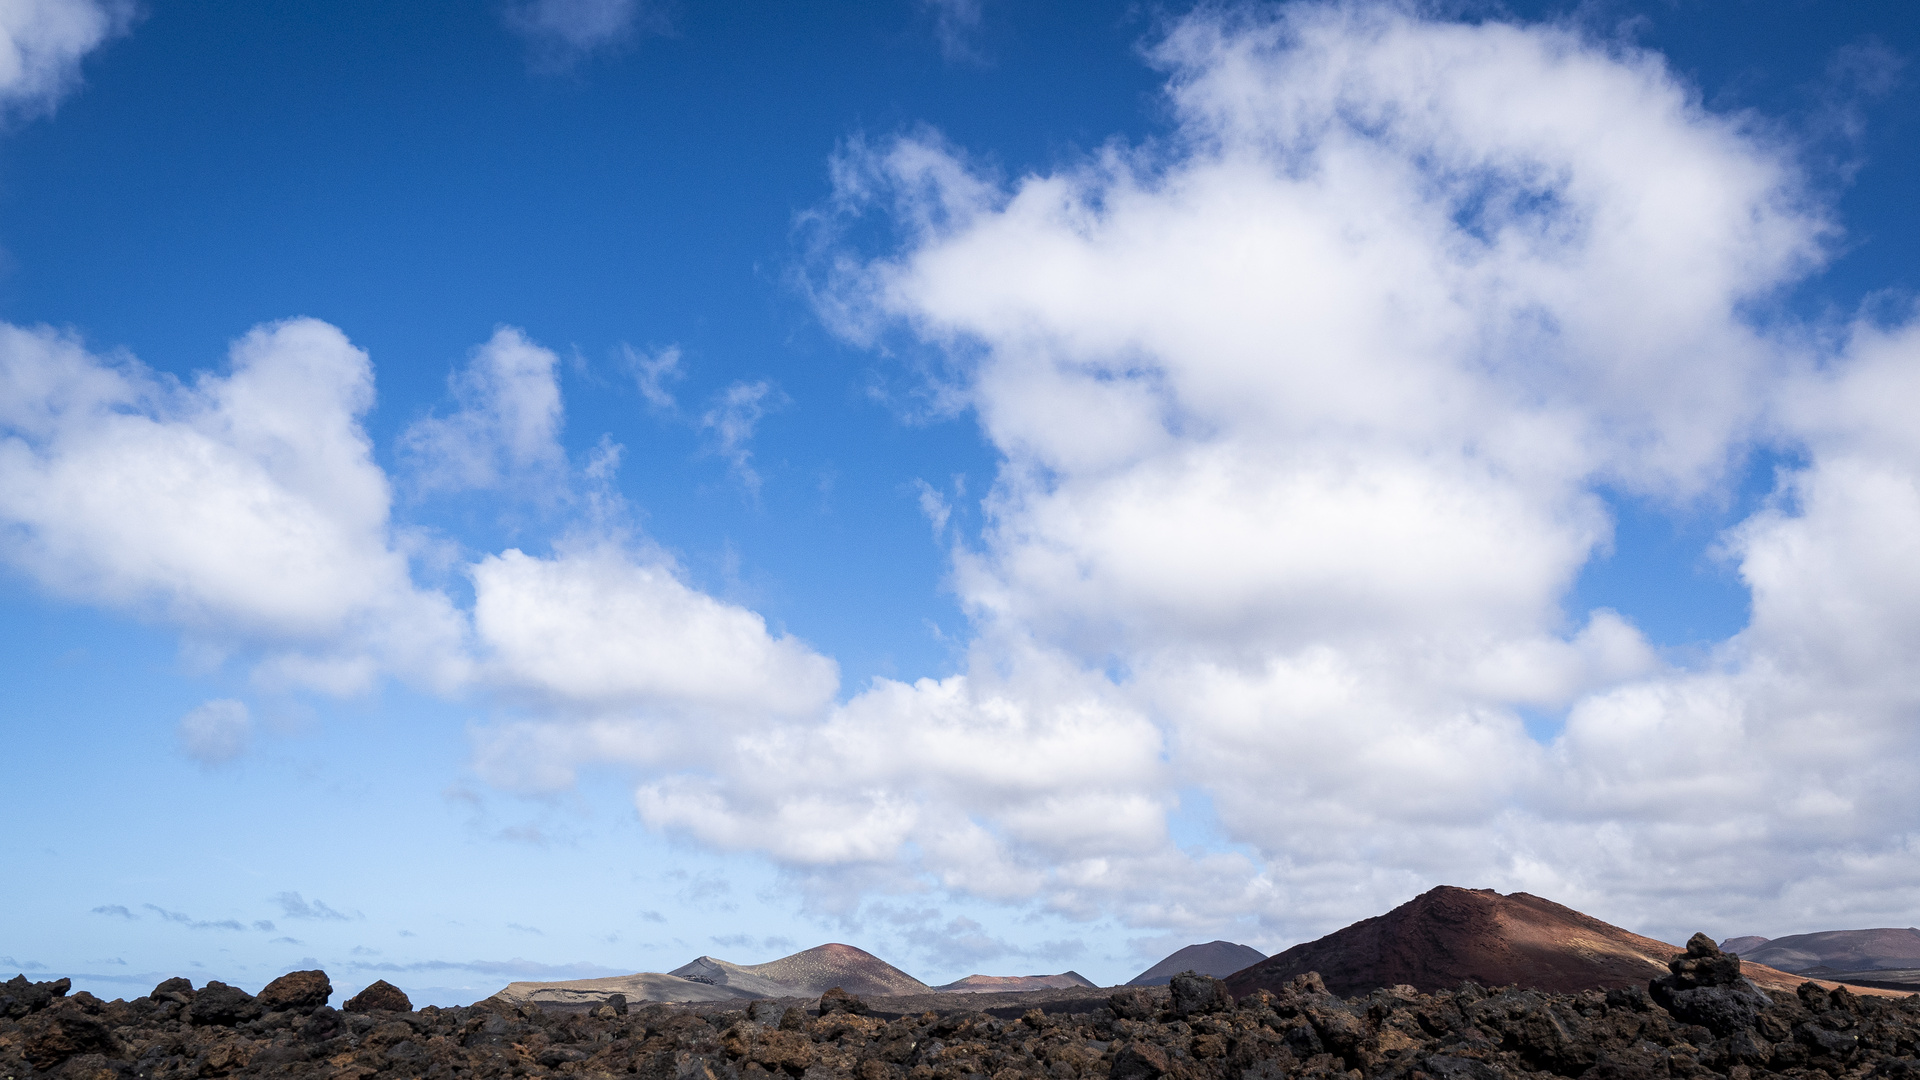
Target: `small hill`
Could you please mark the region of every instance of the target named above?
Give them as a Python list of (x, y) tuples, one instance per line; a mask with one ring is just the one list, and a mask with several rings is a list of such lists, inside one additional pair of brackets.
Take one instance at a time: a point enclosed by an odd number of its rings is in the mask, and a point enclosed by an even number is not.
[(957, 981), (932, 988), (935, 992), (950, 993), (991, 993), (1057, 989), (1096, 988), (1095, 984), (1073, 970), (1053, 975), (1005, 976), (970, 975)]
[(494, 996), (505, 1000), (566, 1008), (596, 1004), (615, 992), (633, 1001), (692, 1002), (758, 998), (815, 997), (836, 985), (860, 997), (928, 993), (932, 988), (862, 949), (834, 942), (758, 965), (740, 965), (705, 955), (669, 973), (645, 973), (607, 978), (553, 982), (514, 982)]
[(1821, 932), (1788, 936), (1769, 940), (1749, 951), (1737, 950), (1743, 959), (1798, 973), (1861, 972), (1878, 969), (1920, 969), (1920, 928), (1876, 928), (1872, 929)]
[(1729, 952), (1745, 957), (1753, 950), (1767, 943), (1769, 939), (1761, 936), (1750, 935), (1727, 939), (1719, 944), (1719, 948), (1724, 952)]
[(1178, 950), (1141, 973), (1124, 985), (1135, 986), (1158, 986), (1168, 984), (1173, 976), (1189, 970), (1206, 975), (1223, 978), (1266, 958), (1264, 954), (1248, 946), (1216, 939), (1208, 943), (1191, 945)]

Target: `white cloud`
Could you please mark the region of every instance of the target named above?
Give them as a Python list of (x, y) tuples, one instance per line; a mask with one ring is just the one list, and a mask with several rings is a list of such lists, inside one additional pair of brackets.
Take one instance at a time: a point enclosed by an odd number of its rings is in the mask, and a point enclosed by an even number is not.
[(642, 32), (663, 32), (667, 21), (654, 0), (520, 0), (505, 9), (506, 26), (527, 41), (536, 67), (563, 69), (592, 54), (618, 48)]
[(558, 440), (564, 415), (554, 353), (529, 341), (520, 329), (502, 326), (487, 343), (474, 350), (468, 364), (449, 379), (459, 409), (446, 416), (428, 416), (414, 422), (400, 436), (400, 447), (423, 491), (465, 491), (515, 485), (548, 491), (566, 470), (566, 455)]
[[(1397, 6), (1306, 5), (1202, 13), (1178, 22), (1152, 56), (1167, 72), (1177, 132), (1150, 147), (1109, 146), (1077, 167), (1003, 183), (930, 134), (850, 148), (835, 165), (817, 296), (829, 325), (862, 344), (904, 336), (943, 348), (1002, 465), (977, 548), (957, 552), (954, 581), (979, 633), (966, 675), (911, 685), (880, 681), (829, 716), (738, 741), (733, 758), (641, 788), (642, 816), (718, 845), (767, 851), (814, 882), (928, 879), (972, 894), (1199, 930), (1258, 913), (1274, 946), (1444, 882), (1534, 889), (1652, 929), (1783, 911), (1827, 880), (1847, 881), (1856, 918), (1897, 918), (1889, 899), (1917, 882), (1898, 780), (1920, 757), (1909, 723), (1920, 689), (1903, 661), (1920, 642), (1920, 570), (1902, 544), (1920, 530), (1920, 455), (1901, 407), (1920, 389), (1913, 335), (1859, 333), (1848, 354), (1815, 374), (1796, 336), (1768, 337), (1743, 317), (1817, 266), (1835, 229), (1770, 135), (1707, 109), (1656, 57), (1551, 27), (1431, 22)], [(1725, 541), (1754, 593), (1753, 625), (1694, 670), (1672, 669), (1618, 613), (1563, 610), (1580, 569), (1612, 539), (1604, 488), (1677, 504), (1727, 497), (1735, 462), (1768, 438), (1809, 454), (1769, 508)], [(1179, 851), (1165, 820), (1181, 789), (1204, 791), (1237, 855)], [(899, 246), (876, 257), (834, 246), (833, 231), (857, 214), (878, 214)], [(1542, 744), (1526, 725), (1565, 715), (1565, 735)]]
[(126, 31), (134, 16), (134, 5), (126, 0), (9, 0), (0, 6), (0, 112), (32, 114), (51, 110), (59, 98), (79, 81), (81, 60), (106, 41)]
[(642, 395), (649, 404), (657, 409), (670, 410), (676, 407), (675, 397), (665, 388), (667, 383), (684, 377), (681, 350), (676, 346), (670, 346), (647, 353), (640, 352), (627, 345), (622, 345), (622, 352), (626, 365), (631, 372)]
[(172, 622), (199, 636), (271, 648), (262, 677), (349, 692), (365, 688), (382, 670), (409, 674), (440, 686), (458, 678), (459, 619), (444, 597), (414, 589), (405, 558), (392, 547), (388, 526), (389, 487), (358, 420), (373, 399), (370, 363), (336, 329), (314, 320), (292, 320), (255, 329), (233, 345), (229, 375), (201, 374), (190, 385), (153, 373), (131, 360), (105, 361), (88, 354), (77, 340), (51, 331), (0, 325), (0, 556), (54, 591)]
[(762, 480), (752, 466), (751, 442), (757, 426), (767, 413), (778, 409), (786, 403), (786, 397), (767, 380), (742, 381), (732, 384), (722, 393), (714, 406), (702, 418), (700, 427), (713, 433), (719, 454), (728, 460), (735, 473), (750, 492), (758, 493)]
[(252, 724), (249, 708), (242, 702), (230, 699), (220, 699), (207, 702), (188, 712), (179, 722), (177, 733), (187, 756), (208, 765), (217, 765), (235, 759), (245, 752), (250, 741)]
[(934, 29), (944, 57), (950, 61), (980, 61), (975, 41), (982, 22), (982, 0), (920, 0), (922, 6), (929, 11), (934, 21)]

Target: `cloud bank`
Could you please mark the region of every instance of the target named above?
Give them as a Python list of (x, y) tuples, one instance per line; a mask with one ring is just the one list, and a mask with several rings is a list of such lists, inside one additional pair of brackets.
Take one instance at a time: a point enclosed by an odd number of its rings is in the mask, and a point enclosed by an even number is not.
[[(1081, 917), (1284, 945), (1443, 882), (1525, 889), (1664, 932), (1802, 912), (1859, 924), (1896, 917), (1920, 874), (1910, 795), (1920, 633), (1920, 443), (1901, 407), (1920, 391), (1920, 328), (1795, 326), (1778, 298), (1821, 264), (1838, 228), (1767, 130), (1709, 110), (1657, 57), (1551, 26), (1438, 22), (1392, 6), (1301, 5), (1200, 13), (1173, 24), (1150, 56), (1165, 72), (1172, 131), (1145, 145), (1112, 144), (1065, 169), (1002, 181), (932, 133), (849, 147), (834, 164), (835, 198), (815, 216), (821, 315), (849, 341), (939, 354), (939, 394), (971, 412), (1001, 462), (975, 534), (953, 540), (951, 577), (974, 634), (957, 674), (841, 690), (837, 664), (749, 609), (710, 596), (621, 515), (610, 442), (583, 465), (568, 458), (554, 354), (504, 327), (451, 379), (452, 411), (420, 418), (399, 440), (403, 491), (540, 491), (577, 522), (554, 544), (457, 554), (466, 589), (428, 582), (362, 424), (373, 402), (372, 362), (337, 329), (310, 319), (258, 327), (234, 344), (227, 369), (180, 383), (47, 328), (0, 327), (0, 558), (50, 591), (140, 615), (249, 655), (259, 682), (359, 694), (391, 677), (484, 703), (475, 767), (502, 788), (551, 791), (594, 762), (634, 769), (641, 818), (719, 849), (765, 853), (823, 910), (852, 917), (874, 895), (932, 889)], [(1719, 539), (1753, 596), (1750, 625), (1693, 662), (1668, 659), (1618, 612), (1568, 610), (1577, 575), (1612, 539), (1611, 492), (1672, 507), (1727, 498), (1752, 453), (1789, 460), (1767, 505)], [(702, 421), (741, 476), (771, 384), (739, 382)], [(642, 393), (665, 409), (671, 350), (635, 366)], [(857, 221), (895, 237), (880, 250), (842, 243)], [(922, 503), (944, 543), (951, 505), (925, 488)], [(1197, 817), (1216, 836), (1198, 845), (1180, 830)]]

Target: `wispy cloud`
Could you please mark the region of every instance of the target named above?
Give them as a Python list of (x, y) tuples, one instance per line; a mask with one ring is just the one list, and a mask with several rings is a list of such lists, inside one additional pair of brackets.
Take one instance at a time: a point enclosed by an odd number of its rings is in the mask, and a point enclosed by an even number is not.
[(605, 977), (631, 973), (624, 969), (610, 968), (587, 962), (552, 964), (515, 958), (502, 961), (476, 960), (463, 961), (431, 960), (406, 963), (349, 961), (343, 966), (356, 971), (391, 973), (404, 973), (465, 970), (482, 974), (555, 980)]
[(978, 37), (982, 22), (984, 0), (921, 0), (922, 5), (933, 18), (934, 31), (944, 58), (951, 62), (983, 62), (985, 58), (979, 48)]
[(752, 466), (751, 442), (758, 424), (768, 413), (783, 408), (789, 399), (768, 380), (735, 382), (721, 394), (715, 405), (702, 417), (701, 427), (714, 435), (717, 452), (730, 463), (735, 473), (750, 492), (757, 494), (762, 481)]
[(681, 365), (682, 353), (678, 346), (669, 346), (649, 352), (641, 352), (623, 344), (621, 350), (625, 364), (642, 396), (650, 405), (662, 410), (673, 410), (677, 404), (675, 397), (666, 388), (667, 383), (684, 378), (685, 372)]
[(116, 916), (128, 920), (136, 920), (140, 917), (124, 906), (115, 904), (116, 905), (101, 905), (90, 910), (92, 914)]
[(183, 751), (192, 759), (209, 766), (223, 764), (243, 755), (251, 739), (252, 722), (250, 711), (245, 703), (231, 699), (218, 699), (206, 702), (185, 714), (179, 722), (177, 732)]
[(643, 34), (668, 32), (671, 24), (658, 0), (520, 0), (507, 8), (503, 16), (507, 27), (527, 41), (530, 62), (536, 70), (551, 72), (566, 71), (592, 55), (619, 50)]
[(141, 905), (146, 909), (156, 914), (167, 921), (182, 925), (195, 930), (215, 930), (244, 931), (247, 927), (235, 919), (213, 920), (198, 920), (184, 913), (173, 911), (149, 903)]
[(333, 921), (349, 921), (355, 917), (341, 912), (318, 900), (308, 901), (299, 892), (287, 891), (275, 895), (271, 899), (281, 906), (285, 918), (300, 920)]

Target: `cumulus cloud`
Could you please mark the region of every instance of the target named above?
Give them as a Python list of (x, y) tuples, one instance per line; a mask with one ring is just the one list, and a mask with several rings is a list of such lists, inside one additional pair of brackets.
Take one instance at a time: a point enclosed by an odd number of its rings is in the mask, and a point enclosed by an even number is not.
[(567, 457), (558, 439), (564, 415), (554, 353), (529, 341), (522, 330), (502, 326), (449, 381), (458, 409), (445, 416), (426, 416), (409, 426), (400, 437), (400, 450), (414, 471), (415, 481), (423, 490), (453, 492), (515, 486), (544, 491), (564, 475)]
[(186, 755), (206, 765), (217, 765), (233, 760), (245, 752), (251, 739), (252, 723), (250, 709), (242, 702), (231, 699), (218, 699), (203, 704), (188, 712), (179, 722), (177, 733)]
[(535, 705), (544, 719), (506, 725), (481, 733), (481, 769), (495, 782), (522, 789), (549, 789), (570, 783), (572, 762), (609, 759), (654, 766), (707, 759), (723, 735), (784, 718), (817, 714), (838, 691), (838, 666), (794, 637), (772, 633), (761, 615), (691, 588), (665, 553), (601, 542), (538, 558), (515, 549), (484, 558), (472, 568), (475, 631), (484, 651), (485, 674), (502, 692)]
[[(1819, 265), (1837, 230), (1773, 135), (1705, 108), (1657, 55), (1589, 41), (1565, 27), (1431, 21), (1399, 6), (1308, 5), (1202, 12), (1177, 22), (1150, 55), (1167, 73), (1174, 134), (1142, 148), (1113, 144), (1073, 167), (1003, 182), (930, 133), (850, 147), (835, 166), (837, 195), (820, 214), (822, 317), (850, 340), (879, 346), (898, 336), (946, 351), (960, 395), (1003, 460), (977, 544), (956, 550), (953, 579), (979, 634), (964, 674), (911, 684), (880, 680), (825, 719), (740, 736), (716, 767), (643, 785), (641, 816), (722, 847), (767, 851), (831, 897), (835, 882), (918, 881), (1082, 915), (1114, 910), (1136, 925), (1212, 928), (1255, 913), (1270, 945), (1350, 919), (1441, 881), (1531, 888), (1652, 928), (1800, 903), (1838, 875), (1859, 918), (1893, 918), (1918, 845), (1895, 792), (1915, 757), (1910, 667), (1920, 575), (1900, 547), (1920, 527), (1919, 462), (1898, 405), (1919, 390), (1913, 333), (1860, 331), (1838, 357), (1816, 365), (1801, 335), (1760, 331), (1748, 316)], [(1580, 569), (1612, 540), (1607, 490), (1671, 506), (1725, 497), (1745, 455), (1768, 443), (1808, 454), (1767, 508), (1723, 539), (1754, 595), (1753, 625), (1695, 668), (1672, 668), (1621, 614), (1564, 608)], [(1232, 851), (1180, 851), (1165, 826), (1180, 789), (1204, 791)], [(879, 253), (834, 246), (834, 229), (862, 214), (893, 230), (897, 245)], [(1534, 739), (1527, 720), (1564, 716), (1558, 737)]]
[(133, 20), (135, 8), (129, 0), (15, 0), (0, 6), (0, 115), (45, 113), (79, 81), (81, 60), (105, 42), (125, 31)]
[(299, 319), (257, 328), (233, 344), (228, 374), (203, 373), (188, 384), (150, 371), (131, 359), (94, 357), (75, 338), (47, 329), (0, 325), (0, 556), (55, 592), (142, 614), (228, 644), (261, 644), (271, 651), (259, 675), (274, 682), (356, 693), (384, 672), (399, 672), (442, 686), (458, 679), (459, 617), (443, 596), (414, 588), (406, 559), (391, 542), (388, 478), (375, 463), (359, 418), (373, 403), (372, 366), (337, 329), (314, 320)]
[(668, 23), (657, 0), (521, 0), (508, 6), (504, 14), (506, 25), (527, 42), (535, 68), (565, 69), (591, 55), (619, 48), (644, 32), (664, 32)]

